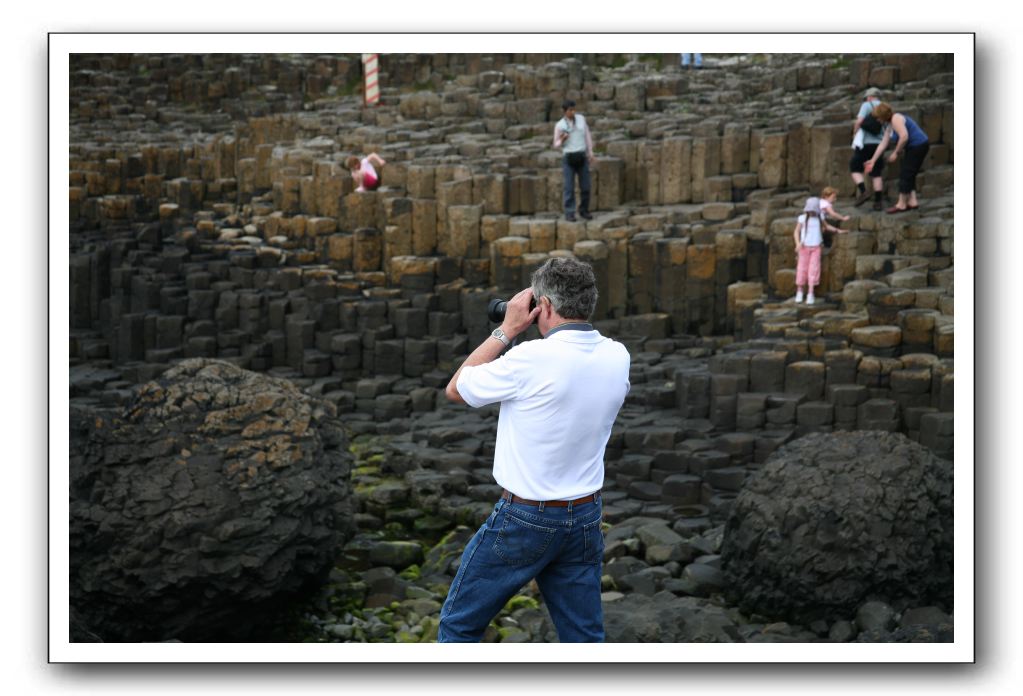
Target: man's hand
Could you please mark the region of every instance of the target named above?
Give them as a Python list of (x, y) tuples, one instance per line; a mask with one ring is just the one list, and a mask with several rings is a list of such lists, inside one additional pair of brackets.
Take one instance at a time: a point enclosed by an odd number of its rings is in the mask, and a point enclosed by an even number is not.
[(530, 311), (530, 303), (533, 295), (532, 288), (527, 288), (517, 293), (508, 303), (504, 320), (500, 328), (510, 340), (529, 327), (533, 322), (540, 312), (539, 302), (535, 308)]
[[(540, 313), (539, 303), (533, 310), (529, 309), (532, 293), (532, 288), (526, 288), (515, 295), (508, 303), (506, 310), (505, 319), (501, 327), (507, 337), (512, 339), (527, 328)], [(457, 389), (458, 380), (463, 368), (476, 366), (496, 360), (504, 350), (503, 343), (488, 337), (473, 351), (453, 375), (445, 390), (446, 398), (455, 403), (466, 403)]]
[(891, 163), (895, 163), (898, 157), (898, 152), (893, 152), (888, 158), (888, 162)]

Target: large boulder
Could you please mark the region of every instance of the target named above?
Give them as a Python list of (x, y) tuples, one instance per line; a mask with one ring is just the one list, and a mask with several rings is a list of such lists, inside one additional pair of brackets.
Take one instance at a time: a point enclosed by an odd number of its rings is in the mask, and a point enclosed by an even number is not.
[(304, 590), (322, 582), (353, 530), (349, 483), (350, 461), (345, 436), (332, 404), (309, 398), (287, 381), (249, 372), (222, 361), (186, 360), (141, 387), (122, 414), (72, 410), (70, 468), (70, 603), (80, 624), (105, 640), (237, 640), (253, 636), (253, 628)]
[(808, 435), (777, 450), (748, 482), (736, 500), (725, 528), (722, 557), (729, 598), (747, 612), (803, 622), (849, 616), (866, 600), (884, 601), (898, 611), (907, 607), (933, 603), (950, 612), (953, 586), (953, 466), (899, 433), (859, 432)]

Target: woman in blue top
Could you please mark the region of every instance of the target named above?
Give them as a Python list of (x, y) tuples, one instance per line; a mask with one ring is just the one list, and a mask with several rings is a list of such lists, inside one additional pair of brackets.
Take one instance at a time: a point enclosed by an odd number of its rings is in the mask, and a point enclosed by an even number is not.
[(915, 189), (916, 176), (929, 149), (929, 140), (927, 134), (909, 117), (900, 113), (894, 113), (889, 105), (880, 102), (873, 110), (874, 117), (887, 125), (884, 135), (873, 156), (863, 167), (868, 174), (891, 140), (895, 142), (895, 148), (887, 161), (894, 164), (901, 151), (906, 150), (899, 173), (899, 197), (896, 205), (887, 209), (887, 213), (894, 214), (918, 208), (918, 202)]

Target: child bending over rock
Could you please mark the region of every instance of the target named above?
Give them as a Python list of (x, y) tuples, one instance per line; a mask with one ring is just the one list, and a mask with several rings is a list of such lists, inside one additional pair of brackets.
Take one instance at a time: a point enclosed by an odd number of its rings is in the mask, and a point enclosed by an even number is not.
[(381, 184), (381, 176), (377, 168), (382, 169), (386, 162), (374, 152), (361, 159), (356, 156), (350, 156), (345, 162), (357, 187), (356, 192), (362, 192), (377, 190)]
[(833, 219), (841, 221), (848, 221), (851, 217), (842, 214), (834, 208), (834, 203), (838, 198), (838, 190), (829, 186), (823, 189), (820, 196), (820, 212), (823, 218), (828, 219)]

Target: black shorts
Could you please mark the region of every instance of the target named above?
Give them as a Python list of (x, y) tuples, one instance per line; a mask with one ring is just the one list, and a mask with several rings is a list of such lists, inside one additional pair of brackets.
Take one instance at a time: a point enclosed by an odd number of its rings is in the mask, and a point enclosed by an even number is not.
[[(866, 144), (863, 148), (855, 149), (849, 164), (849, 170), (853, 173), (863, 173), (865, 164), (875, 153), (878, 144)], [(870, 175), (872, 177), (880, 177), (884, 169), (885, 161), (885, 157), (879, 157), (875, 163)]]

